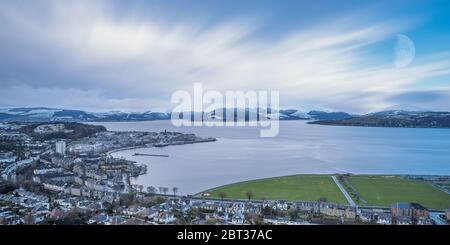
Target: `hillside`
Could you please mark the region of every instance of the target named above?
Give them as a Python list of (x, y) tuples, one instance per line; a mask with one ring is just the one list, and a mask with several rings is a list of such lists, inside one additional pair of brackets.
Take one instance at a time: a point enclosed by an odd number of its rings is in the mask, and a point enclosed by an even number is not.
[(90, 125), (80, 123), (70, 122), (59, 122), (57, 123), (42, 123), (32, 124), (22, 127), (20, 131), (36, 139), (40, 140), (63, 139), (71, 139), (73, 140), (78, 139), (92, 135), (96, 133), (106, 131), (106, 129), (104, 126)]
[(394, 127), (417, 128), (450, 128), (450, 112), (418, 112), (396, 111), (383, 111), (385, 112), (380, 112), (368, 114), (360, 116), (355, 116), (338, 120), (320, 120), (308, 123), (312, 124), (344, 126), (354, 126), (377, 127)]

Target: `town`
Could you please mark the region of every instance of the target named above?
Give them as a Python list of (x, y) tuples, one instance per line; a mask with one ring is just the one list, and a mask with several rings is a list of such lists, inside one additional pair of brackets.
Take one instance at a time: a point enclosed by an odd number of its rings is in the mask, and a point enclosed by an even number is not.
[(145, 186), (133, 184), (129, 179), (147, 173), (147, 167), (128, 160), (112, 157), (111, 152), (138, 147), (157, 147), (215, 141), (215, 138), (200, 138), (193, 134), (186, 134), (174, 132), (118, 132), (108, 131), (102, 126), (62, 122), (33, 124), (29, 123), (0, 123), (0, 224), (8, 225), (31, 224), (61, 224), (134, 225), (184, 224), (213, 225), (277, 224), (294, 225), (335, 224), (375, 224), (386, 225), (399, 224), (403, 225), (414, 224), (425, 225), (448, 224), (450, 217), (450, 210), (444, 211), (429, 210), (418, 203), (395, 203), (388, 207), (364, 207), (341, 205), (321, 200), (313, 201), (253, 200), (250, 192), (247, 199), (227, 199), (224, 192), (219, 199), (206, 195), (177, 195), (178, 188)]

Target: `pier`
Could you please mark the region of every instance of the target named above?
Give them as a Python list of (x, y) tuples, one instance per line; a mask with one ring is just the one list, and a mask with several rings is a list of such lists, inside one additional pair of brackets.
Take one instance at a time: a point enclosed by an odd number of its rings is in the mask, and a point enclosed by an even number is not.
[(134, 153), (133, 156), (145, 156), (160, 157), (169, 157), (169, 155), (161, 154), (150, 154), (138, 153)]

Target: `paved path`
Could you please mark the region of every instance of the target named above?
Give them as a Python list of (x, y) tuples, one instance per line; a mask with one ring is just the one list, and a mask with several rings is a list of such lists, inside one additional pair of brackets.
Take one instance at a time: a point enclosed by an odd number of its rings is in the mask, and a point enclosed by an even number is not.
[(336, 177), (337, 176), (331, 176), (331, 177), (343, 194), (347, 200), (350, 206), (356, 206), (356, 204), (352, 199), (345, 189), (340, 183)]

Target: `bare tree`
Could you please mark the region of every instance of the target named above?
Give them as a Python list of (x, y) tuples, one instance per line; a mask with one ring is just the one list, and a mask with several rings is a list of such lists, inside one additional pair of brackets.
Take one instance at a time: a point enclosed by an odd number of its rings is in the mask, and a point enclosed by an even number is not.
[(162, 194), (163, 191), (163, 187), (159, 186), (161, 187), (158, 187), (159, 191), (159, 194)]
[(173, 186), (172, 191), (174, 195), (175, 197), (178, 191), (178, 187), (174, 187)]
[(327, 198), (325, 197), (320, 197), (318, 201), (321, 202), (328, 202)]
[(142, 185), (138, 185), (138, 188), (140, 192), (142, 192), (144, 188), (144, 186)]
[(151, 194), (155, 194), (157, 191), (157, 189), (156, 188), (152, 186), (148, 186), (147, 189), (147, 193)]
[(248, 201), (252, 200), (250, 199), (253, 198), (254, 195), (252, 191), (248, 191), (247, 193), (246, 191), (246, 196), (248, 199)]
[(219, 196), (223, 202), (224, 197), (225, 199), (226, 197), (227, 196), (225, 192), (219, 192)]
[(163, 187), (162, 190), (163, 194), (166, 195), (169, 190), (169, 188), (167, 187)]

